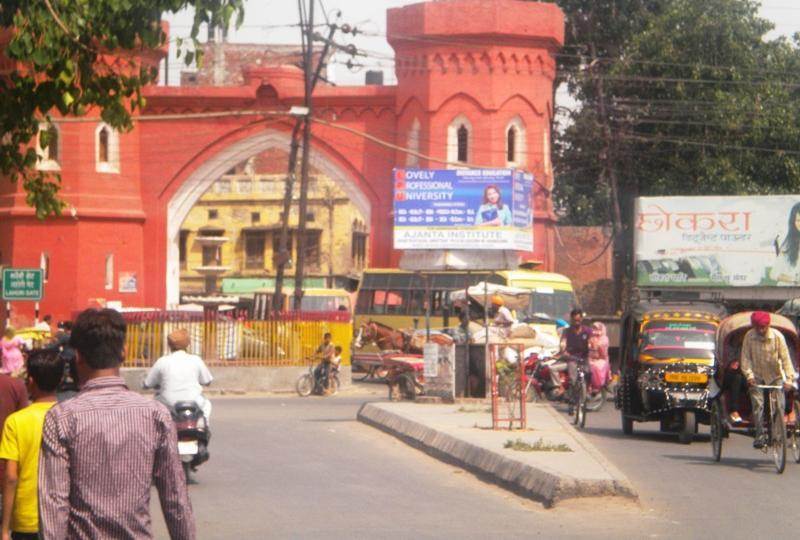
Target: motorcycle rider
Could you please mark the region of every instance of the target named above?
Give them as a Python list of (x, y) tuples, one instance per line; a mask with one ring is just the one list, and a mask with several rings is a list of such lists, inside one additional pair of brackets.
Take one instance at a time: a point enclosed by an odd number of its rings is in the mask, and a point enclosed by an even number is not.
[(171, 409), (176, 402), (185, 401), (194, 401), (199, 406), (203, 413), (208, 427), (211, 413), (211, 402), (202, 395), (202, 386), (207, 386), (213, 381), (213, 377), (204, 362), (199, 356), (186, 352), (190, 345), (190, 336), (188, 330), (180, 328), (169, 334), (167, 340), (171, 353), (159, 358), (148, 373), (143, 384), (145, 388), (157, 388), (156, 398)]
[(552, 382), (559, 394), (563, 394), (559, 373), (565, 370), (568, 372), (570, 385), (577, 379), (577, 361), (587, 362), (589, 352), (589, 340), (592, 335), (591, 329), (583, 324), (583, 312), (579, 307), (570, 311), (570, 326), (565, 328), (561, 336), (561, 353), (564, 360), (553, 365), (550, 369)]

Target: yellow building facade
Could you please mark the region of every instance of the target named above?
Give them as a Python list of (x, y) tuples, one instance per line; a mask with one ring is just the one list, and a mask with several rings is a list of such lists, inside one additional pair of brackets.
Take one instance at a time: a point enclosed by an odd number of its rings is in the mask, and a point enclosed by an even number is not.
[[(213, 183), (192, 209), (183, 224), (180, 237), (181, 295), (188, 295), (235, 292), (273, 284), (276, 271), (276, 257), (279, 250), (286, 175), (271, 171), (279, 169), (274, 162), (264, 165), (264, 160), (257, 156), (234, 168)], [(358, 278), (368, 259), (368, 232), (365, 218), (340, 187), (333, 180), (313, 170), (309, 180), (307, 216), (305, 286), (351, 288)], [(291, 261), (286, 268), (286, 276), (293, 276), (297, 258), (299, 183), (296, 182), (289, 219)], [(293, 285), (293, 277), (286, 284)], [(257, 172), (267, 169), (271, 172)]]

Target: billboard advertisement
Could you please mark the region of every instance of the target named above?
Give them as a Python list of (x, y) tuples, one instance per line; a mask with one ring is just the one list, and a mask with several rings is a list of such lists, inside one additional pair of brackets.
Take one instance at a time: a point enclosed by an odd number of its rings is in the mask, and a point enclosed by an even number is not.
[(715, 287), (800, 286), (800, 195), (776, 196), (704, 197), (650, 197), (637, 199), (634, 219), (635, 233), (636, 285), (644, 287)]
[(457, 169), (453, 170), (395, 169), (393, 173), (394, 185), (394, 248), (409, 250), (445, 249), (450, 250), (508, 250), (533, 251), (533, 224), (531, 203), (533, 175), (510, 169)]

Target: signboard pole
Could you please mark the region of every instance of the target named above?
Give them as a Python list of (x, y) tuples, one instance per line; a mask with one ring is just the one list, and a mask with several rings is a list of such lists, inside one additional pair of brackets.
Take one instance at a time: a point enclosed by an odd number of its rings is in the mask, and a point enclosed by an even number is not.
[(35, 304), (35, 316), (34, 323), (35, 325), (39, 323), (40, 309), (40, 305), (38, 301)]
[(10, 326), (11, 316), (11, 304), (10, 302), (6, 302), (6, 305), (5, 303), (7, 317), (6, 318), (5, 325), (6, 327)]

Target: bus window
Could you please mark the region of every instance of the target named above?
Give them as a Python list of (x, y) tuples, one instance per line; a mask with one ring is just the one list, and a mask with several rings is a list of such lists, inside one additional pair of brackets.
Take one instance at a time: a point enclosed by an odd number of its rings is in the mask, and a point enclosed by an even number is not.
[(371, 309), (368, 311), (373, 314), (385, 314), (385, 304), (387, 293), (386, 291), (378, 290), (372, 292), (372, 296)]
[(356, 312), (363, 314), (369, 313), (370, 309), (370, 305), (372, 297), (372, 291), (365, 290), (361, 290), (358, 294), (356, 302)]
[(431, 291), (431, 315), (436, 316), (443, 316), (446, 311), (448, 306), (447, 301), (448, 291), (439, 290), (437, 291)]
[(425, 316), (425, 290), (419, 289), (410, 291), (409, 302), (409, 307), (408, 314), (415, 316)]
[(398, 315), (405, 314), (406, 303), (404, 301), (404, 292), (398, 291), (387, 291), (386, 296), (385, 309), (384, 313)]

